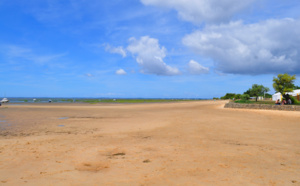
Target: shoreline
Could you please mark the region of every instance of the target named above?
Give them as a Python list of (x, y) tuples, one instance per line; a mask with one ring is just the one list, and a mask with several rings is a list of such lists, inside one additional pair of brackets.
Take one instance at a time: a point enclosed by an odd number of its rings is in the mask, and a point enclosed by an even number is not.
[[(77, 102), (54, 102), (50, 103), (44, 102), (12, 102), (4, 103), (3, 102), (2, 107), (9, 106), (52, 106), (93, 106), (112, 105), (139, 105), (150, 104), (148, 105), (155, 104), (172, 104), (183, 103), (202, 102), (215, 102), (216, 101), (211, 100), (206, 100), (202, 99), (204, 100), (183, 100), (177, 101), (157, 102), (113, 102), (99, 102), (95, 103)], [(224, 102), (226, 100), (216, 100), (217, 103), (218, 102)], [(1, 110), (1, 106), (0, 108)]]

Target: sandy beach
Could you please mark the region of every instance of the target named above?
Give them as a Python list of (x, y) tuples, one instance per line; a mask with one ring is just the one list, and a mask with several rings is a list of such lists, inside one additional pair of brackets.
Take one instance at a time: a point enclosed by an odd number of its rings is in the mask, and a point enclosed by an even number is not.
[(84, 104), (74, 103), (28, 104), (3, 104), (0, 108), (0, 185), (128, 185), (300, 185), (300, 112), (285, 111), (230, 109), (223, 109), (225, 101), (194, 101), (192, 102), (141, 104)]

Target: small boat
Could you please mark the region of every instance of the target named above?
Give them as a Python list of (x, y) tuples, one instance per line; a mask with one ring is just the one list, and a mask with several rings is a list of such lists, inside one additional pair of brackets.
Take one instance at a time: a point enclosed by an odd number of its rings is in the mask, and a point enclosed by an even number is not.
[(6, 98), (3, 98), (1, 101), (1, 103), (6, 103), (10, 101)]

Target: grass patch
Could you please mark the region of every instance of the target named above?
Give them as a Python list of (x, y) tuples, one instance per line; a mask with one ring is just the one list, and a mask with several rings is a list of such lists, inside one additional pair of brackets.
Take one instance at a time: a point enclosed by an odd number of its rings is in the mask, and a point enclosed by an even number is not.
[(255, 102), (256, 101), (244, 100), (238, 100), (234, 102), (237, 103), (242, 103), (251, 104)]

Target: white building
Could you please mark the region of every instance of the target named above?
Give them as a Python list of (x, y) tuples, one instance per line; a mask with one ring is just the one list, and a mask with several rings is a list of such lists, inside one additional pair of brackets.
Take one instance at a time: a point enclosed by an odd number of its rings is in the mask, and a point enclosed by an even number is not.
[[(290, 95), (291, 96), (296, 97), (299, 101), (300, 93), (300, 89), (296, 89), (298, 90), (294, 90), (293, 92), (287, 92), (286, 94)], [(272, 100), (275, 101), (279, 99), (281, 101), (282, 101), (282, 97), (281, 93), (278, 92), (278, 93), (273, 94), (272, 96)]]

